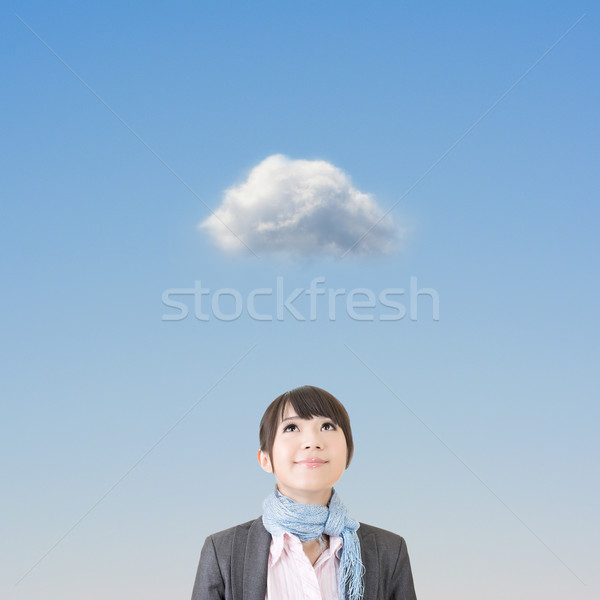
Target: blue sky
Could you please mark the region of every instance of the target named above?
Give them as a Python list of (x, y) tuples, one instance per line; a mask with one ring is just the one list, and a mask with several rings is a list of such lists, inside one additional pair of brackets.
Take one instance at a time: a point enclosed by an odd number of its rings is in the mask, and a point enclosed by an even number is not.
[[(70, 3), (8, 2), (2, 12), (2, 237), (2, 435), (3, 475), (0, 586), (2, 598), (189, 598), (203, 538), (215, 531), (256, 517), (274, 482), (257, 465), (258, 424), (266, 405), (283, 391), (306, 383), (324, 387), (347, 405), (355, 432), (355, 458), (337, 488), (356, 519), (400, 533), (407, 540), (419, 599), (598, 598), (598, 320), (598, 13), (593, 3), (272, 3)], [(267, 241), (257, 256), (226, 253), (199, 225), (223, 204), (227, 190), (243, 185), (261, 162), (274, 155), (335, 166), (399, 228), (401, 245), (392, 252), (335, 254), (316, 243), (311, 253), (288, 244), (288, 254), (272, 253)], [(191, 296), (178, 297), (190, 308), (186, 319), (165, 320), (176, 311), (162, 303), (164, 291), (193, 287), (199, 281), (226, 315), (235, 309), (233, 297), (218, 292), (234, 289), (241, 299), (240, 318), (197, 320)], [(402, 319), (382, 320), (391, 311), (380, 304), (356, 309), (366, 320), (352, 318), (344, 305), (352, 290), (395, 291), (408, 312)], [(276, 288), (308, 290), (314, 279), (327, 294), (318, 297), (313, 321), (303, 292), (294, 305), (307, 320), (276, 314)], [(349, 193), (314, 218), (321, 232), (345, 232)], [(247, 297), (260, 288), (275, 291), (256, 300), (269, 322), (250, 318)], [(278, 192), (257, 201), (287, 212), (291, 200)], [(436, 319), (430, 294), (418, 295), (411, 320), (411, 281), (440, 300)], [(260, 246), (257, 211), (241, 224)], [(329, 319), (327, 293), (341, 289), (335, 319)], [(302, 240), (304, 221), (281, 241)]]

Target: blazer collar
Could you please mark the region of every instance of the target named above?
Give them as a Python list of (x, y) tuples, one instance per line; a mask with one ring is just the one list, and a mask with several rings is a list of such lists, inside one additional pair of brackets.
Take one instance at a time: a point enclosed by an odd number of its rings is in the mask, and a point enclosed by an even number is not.
[[(261, 516), (252, 522), (248, 530), (237, 528), (234, 535), (232, 557), (232, 595), (234, 599), (253, 600), (264, 600), (266, 594), (268, 562), (271, 539), (271, 535), (264, 527)], [(373, 533), (363, 534), (360, 526), (357, 532), (360, 542), (362, 561), (365, 568), (364, 581), (364, 595), (363, 600), (376, 600), (378, 589), (379, 562), (376, 542)]]
[(268, 562), (271, 539), (271, 535), (264, 527), (261, 516), (250, 524), (249, 531), (236, 531), (232, 560), (232, 568), (233, 572), (232, 585), (233, 598), (245, 600), (264, 600), (266, 595)]
[(363, 529), (360, 525), (357, 532), (359, 538), (361, 551), (361, 557), (365, 570), (363, 578), (364, 588), (364, 593), (363, 600), (377, 600), (379, 577), (379, 562), (378, 551), (374, 533), (365, 533), (363, 536)]

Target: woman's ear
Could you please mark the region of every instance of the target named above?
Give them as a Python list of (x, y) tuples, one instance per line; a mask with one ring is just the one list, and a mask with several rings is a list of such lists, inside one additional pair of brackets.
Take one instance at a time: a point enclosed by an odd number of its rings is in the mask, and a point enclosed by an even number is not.
[(268, 453), (259, 450), (257, 454), (258, 461), (260, 465), (263, 470), (269, 473), (273, 473), (273, 470), (270, 458)]

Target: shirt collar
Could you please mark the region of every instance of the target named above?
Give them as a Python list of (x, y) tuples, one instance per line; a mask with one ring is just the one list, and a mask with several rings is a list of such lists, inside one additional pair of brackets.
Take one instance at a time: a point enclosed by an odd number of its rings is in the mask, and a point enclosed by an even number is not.
[[(289, 547), (293, 544), (301, 544), (299, 538), (289, 532), (285, 531), (282, 533), (277, 535), (273, 535), (270, 547), (271, 567), (279, 560), (284, 549)], [(324, 559), (335, 553), (336, 557), (340, 557), (343, 541), (341, 536), (330, 536), (329, 543), (329, 547), (324, 551), (322, 555)]]

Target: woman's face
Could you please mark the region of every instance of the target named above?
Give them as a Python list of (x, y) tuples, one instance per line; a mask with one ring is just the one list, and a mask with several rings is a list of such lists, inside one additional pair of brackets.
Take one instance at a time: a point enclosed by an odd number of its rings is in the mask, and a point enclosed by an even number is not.
[(274, 473), (277, 481), (277, 487), (282, 494), (299, 502), (325, 505), (329, 502), (334, 484), (340, 479), (346, 467), (347, 455), (347, 446), (344, 432), (330, 418), (318, 416), (303, 420), (297, 416), (292, 406), (288, 404), (285, 409), (282, 420), (278, 426), (272, 449), (272, 463), (267, 453), (259, 451), (258, 456), (260, 464), (265, 471)]

